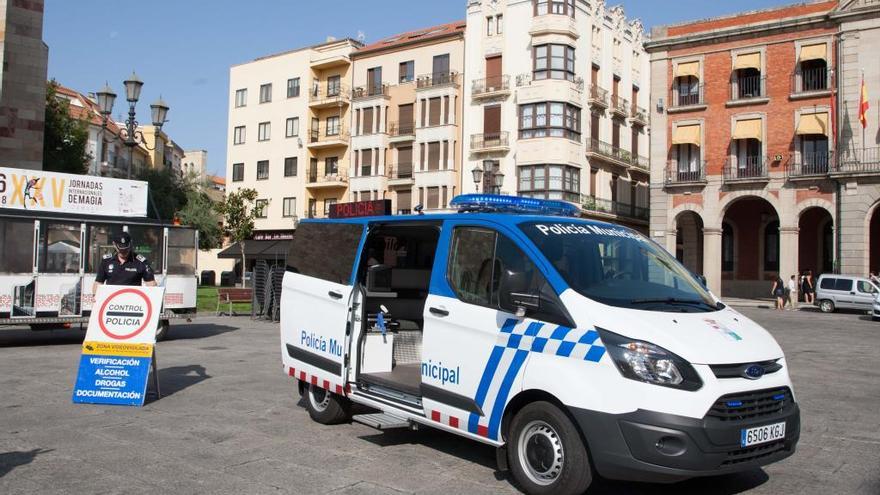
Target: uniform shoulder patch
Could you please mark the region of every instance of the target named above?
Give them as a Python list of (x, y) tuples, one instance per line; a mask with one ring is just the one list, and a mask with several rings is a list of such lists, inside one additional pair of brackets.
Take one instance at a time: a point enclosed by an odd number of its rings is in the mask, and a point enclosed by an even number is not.
[(148, 260), (143, 255), (139, 254), (137, 256), (136, 254), (136, 259), (141, 262), (145, 262)]
[(108, 253), (104, 255), (103, 254), (103, 259), (109, 259), (113, 257), (113, 255), (112, 253)]

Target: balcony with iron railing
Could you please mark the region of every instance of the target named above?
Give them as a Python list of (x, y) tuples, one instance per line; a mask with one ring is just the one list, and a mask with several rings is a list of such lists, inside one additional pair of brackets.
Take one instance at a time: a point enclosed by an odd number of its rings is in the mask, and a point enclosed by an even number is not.
[(832, 175), (876, 175), (880, 174), (880, 147), (851, 150), (843, 150), (837, 152), (836, 159), (832, 164)]
[(667, 164), (665, 179), (666, 186), (689, 185), (704, 185), (706, 182), (706, 168), (707, 162), (703, 160), (694, 162), (686, 161), (670, 160)]
[(410, 184), (413, 182), (414, 174), (414, 168), (412, 163), (399, 163), (386, 166), (387, 172), (387, 176), (389, 180), (389, 185), (395, 185)]
[(704, 89), (703, 84), (687, 86), (674, 85), (670, 90), (669, 106), (668, 111), (670, 112), (696, 110), (705, 108)]
[(739, 156), (737, 157), (729, 157), (726, 161), (724, 166), (722, 179), (724, 183), (745, 183), (766, 182), (769, 180), (768, 159), (763, 156)]
[(323, 108), (349, 104), (351, 97), (351, 92), (348, 86), (341, 84), (328, 86), (326, 82), (319, 82), (309, 93), (309, 105), (313, 108)]
[(627, 99), (615, 94), (611, 94), (611, 110), (612, 114), (619, 117), (624, 118), (628, 117), (631, 109), (630, 107), (630, 103)]
[(458, 87), (460, 78), (458, 73), (454, 71), (448, 72), (441, 72), (422, 75), (416, 78), (416, 84), (417, 90), (427, 89), (444, 86), (449, 86)]
[(643, 222), (647, 222), (649, 218), (649, 209), (631, 204), (599, 198), (587, 195), (581, 195), (580, 201), (580, 205), (583, 210), (588, 213), (598, 213), (625, 219), (635, 220)]
[(731, 78), (730, 87), (730, 99), (729, 104), (744, 103), (751, 103), (757, 100), (762, 100), (766, 98), (766, 78), (760, 75), (744, 76), (735, 75)]
[(633, 103), (631, 109), (630, 119), (633, 124), (641, 126), (646, 126), (649, 122), (649, 115), (647, 110)]
[(505, 96), (510, 93), (510, 75), (501, 75), (475, 80), (472, 83), (472, 98), (477, 99), (490, 98), (494, 97)]
[(329, 189), (334, 188), (347, 187), (348, 179), (348, 171), (343, 166), (330, 169), (324, 168), (320, 171), (315, 169), (309, 170), (306, 187), (314, 189), (319, 188), (324, 188)]
[(470, 149), (472, 153), (480, 153), (500, 151), (505, 151), (509, 150), (509, 132), (505, 131), (491, 133), (471, 134)]
[(831, 71), (826, 67), (819, 68), (801, 69), (794, 72), (791, 77), (792, 93), (793, 97), (808, 97), (816, 95), (823, 95), (831, 91)]
[(388, 131), (387, 133), (391, 142), (400, 142), (413, 140), (415, 139), (416, 127), (414, 121), (402, 122), (396, 121), (387, 123)]
[(803, 153), (797, 152), (793, 157), (787, 169), (787, 174), (790, 179), (821, 177), (827, 176), (832, 169), (834, 162), (834, 152), (821, 152)]
[(389, 84), (382, 84), (380, 85), (371, 85), (356, 87), (352, 89), (352, 100), (359, 100), (371, 98), (389, 98)]
[(593, 106), (603, 108), (608, 108), (609, 104), (608, 99), (608, 91), (601, 87), (594, 84), (590, 86), (588, 92), (588, 103)]
[(309, 131), (309, 141), (307, 146), (310, 148), (323, 148), (339, 146), (347, 146), (350, 135), (348, 129), (341, 124), (329, 126), (325, 123), (320, 125), (317, 129), (313, 129)]
[(641, 155), (631, 155), (631, 160), (632, 170), (638, 171), (646, 174), (650, 172), (650, 161), (649, 157)]
[(587, 146), (586, 153), (588, 158), (595, 158), (600, 159), (610, 164), (616, 165), (623, 168), (627, 168), (632, 165), (632, 156), (631, 152), (622, 149), (613, 145), (597, 139), (587, 139)]

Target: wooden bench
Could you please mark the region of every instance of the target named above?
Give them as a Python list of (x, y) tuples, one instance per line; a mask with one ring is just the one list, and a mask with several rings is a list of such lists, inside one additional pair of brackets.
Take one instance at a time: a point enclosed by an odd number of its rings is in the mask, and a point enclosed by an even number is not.
[(225, 314), (228, 316), (235, 316), (236, 314), (233, 310), (233, 303), (252, 303), (252, 288), (226, 288), (222, 287), (217, 289), (218, 293), (217, 308), (216, 312), (217, 316), (221, 316), (223, 314), (221, 311), (221, 304), (228, 304), (229, 311)]

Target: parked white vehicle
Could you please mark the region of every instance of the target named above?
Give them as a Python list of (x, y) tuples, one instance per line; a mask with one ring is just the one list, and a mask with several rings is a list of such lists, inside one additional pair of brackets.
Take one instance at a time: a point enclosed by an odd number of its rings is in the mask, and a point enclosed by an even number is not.
[(880, 290), (870, 279), (856, 276), (829, 274), (824, 274), (819, 277), (816, 288), (816, 303), (823, 312), (830, 313), (840, 309), (853, 309), (873, 312), (877, 302), (877, 298), (880, 294)]
[[(353, 420), (379, 428), (430, 426), (497, 447), (499, 462), (528, 494), (579, 494), (590, 485), (594, 472), (611, 479), (665, 482), (752, 469), (793, 455), (800, 434), (799, 412), (782, 349), (765, 329), (714, 298), (696, 278), (656, 243), (625, 227), (571, 217), (578, 210), (568, 203), (499, 196), (470, 195), (454, 199), (458, 214), (373, 217), (301, 222), (292, 240), (281, 303), (281, 354), (286, 374), (296, 379), (312, 419), (327, 424)], [(352, 403), (373, 407), (378, 412), (349, 416)]]

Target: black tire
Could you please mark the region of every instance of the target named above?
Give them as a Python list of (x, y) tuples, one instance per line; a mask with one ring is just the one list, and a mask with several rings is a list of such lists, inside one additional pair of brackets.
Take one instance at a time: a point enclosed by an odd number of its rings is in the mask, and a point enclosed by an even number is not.
[(833, 301), (826, 299), (819, 301), (819, 307), (822, 312), (827, 313), (833, 313), (836, 309)]
[(316, 422), (327, 425), (337, 424), (350, 421), (351, 402), (346, 398), (335, 394), (315, 385), (310, 384), (306, 386), (304, 396), (306, 408), (311, 418)]
[(170, 320), (161, 320), (156, 334), (156, 341), (163, 341), (167, 339), (170, 331)]
[(516, 414), (511, 422), (507, 443), (508, 461), (514, 480), (529, 495), (578, 495), (583, 493), (592, 483), (592, 473), (587, 450), (576, 427), (565, 413), (549, 402), (535, 402), (527, 405)]

